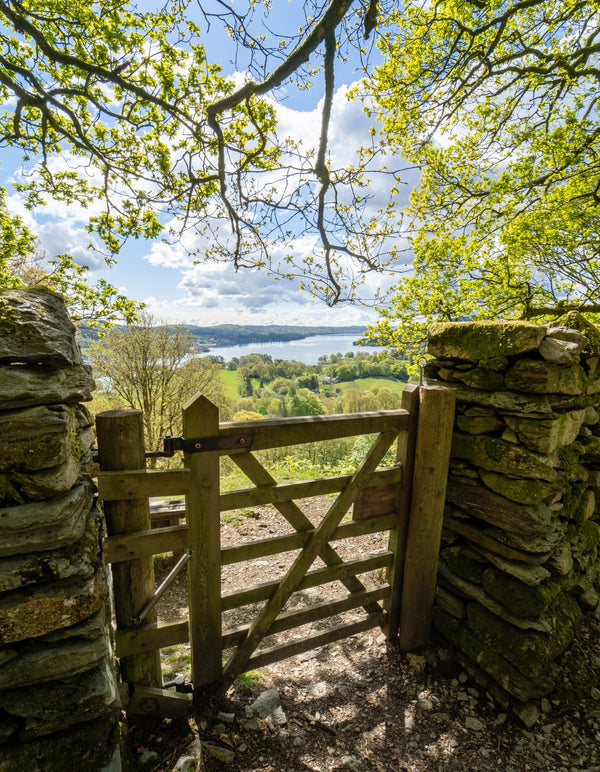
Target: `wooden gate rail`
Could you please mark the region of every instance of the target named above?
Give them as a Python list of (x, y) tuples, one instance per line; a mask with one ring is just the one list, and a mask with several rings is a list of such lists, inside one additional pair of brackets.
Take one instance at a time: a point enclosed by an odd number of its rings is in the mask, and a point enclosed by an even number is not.
[[(154, 623), (118, 631), (116, 635), (116, 653), (118, 657), (131, 656), (156, 649), (189, 642), (188, 622), (160, 623)], [(298, 591), (309, 589), (337, 580), (341, 581), (348, 576), (353, 576), (379, 569), (388, 568), (392, 565), (393, 554), (387, 550), (370, 557), (344, 563), (336, 566), (313, 570), (308, 572), (298, 587)], [(231, 610), (268, 599), (279, 583), (277, 579), (246, 589), (222, 594), (222, 611)], [(226, 641), (227, 633), (223, 633), (222, 640)]]
[[(185, 438), (229, 438), (242, 432), (251, 439), (251, 448), (220, 449), (184, 455), (185, 469), (157, 471), (107, 464), (105, 443), (99, 443), (101, 470), (98, 479), (99, 497), (120, 512), (151, 497), (185, 496), (186, 524), (151, 529), (148, 520), (129, 534), (126, 528), (111, 528), (103, 543), (104, 559), (119, 566), (134, 566), (158, 553), (193, 548), (195, 556), (188, 566), (190, 620), (160, 625), (154, 620), (133, 628), (121, 613), (116, 634), (116, 655), (133, 662), (164, 647), (190, 641), (192, 650), (192, 676), (196, 687), (226, 688), (241, 671), (264, 665), (377, 626), (384, 626), (389, 636), (399, 633), (402, 648), (413, 648), (425, 642), (429, 634), (454, 407), (454, 394), (449, 389), (406, 387), (401, 410), (347, 415), (315, 416), (219, 424), (217, 407), (199, 395), (183, 407)], [(253, 455), (254, 451), (366, 434), (376, 436), (370, 450), (354, 473), (301, 482), (279, 484)], [(288, 534), (224, 548), (220, 548), (220, 511), (272, 504), (294, 529)], [(221, 595), (220, 572), (222, 566), (290, 551), (299, 551), (282, 578)], [(360, 607), (368, 613), (362, 618), (294, 641), (256, 650), (262, 638)], [(329, 542), (380, 531), (390, 531), (389, 549), (363, 559), (344, 562)], [(333, 581), (342, 581), (349, 594), (299, 610), (282, 611), (292, 593)], [(220, 494), (219, 490), (219, 456), (229, 454), (255, 487)], [(221, 632), (221, 612), (266, 601), (254, 622)], [(325, 494), (339, 494), (317, 526), (313, 524), (295, 501)], [(358, 578), (362, 573), (385, 567), (388, 581), (374, 589), (367, 589)], [(355, 498), (355, 511), (367, 501), (387, 502), (366, 507), (362, 519), (340, 522)], [(379, 462), (398, 436), (397, 464), (378, 470)], [(137, 592), (132, 588), (132, 604), (147, 600), (148, 590)], [(309, 570), (317, 555), (326, 563), (324, 568)], [(222, 649), (234, 649), (226, 664), (222, 666)], [(372, 498), (366, 490), (382, 490), (382, 496)]]
[[(352, 475), (342, 475), (315, 480), (258, 488), (246, 489), (220, 494), (220, 512), (274, 503), (278, 504), (302, 498), (339, 492), (350, 479)], [(105, 560), (110, 563), (181, 549), (187, 544), (188, 525), (184, 524), (136, 532), (132, 535), (107, 537), (102, 541)], [(101, 473), (98, 479), (99, 497), (105, 501), (117, 501), (141, 498), (149, 490), (148, 496), (164, 496), (161, 479), (161, 472), (142, 470), (128, 473), (116, 472)], [(370, 488), (402, 482), (402, 464), (397, 464), (392, 467), (376, 470), (365, 487)], [(189, 477), (183, 474), (180, 479), (185, 482)], [(185, 493), (185, 488), (179, 487), (176, 491)]]

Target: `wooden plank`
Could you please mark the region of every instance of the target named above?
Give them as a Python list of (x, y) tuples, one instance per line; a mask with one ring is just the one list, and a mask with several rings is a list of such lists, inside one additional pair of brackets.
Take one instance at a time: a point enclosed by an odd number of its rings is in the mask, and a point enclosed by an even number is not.
[(391, 586), (388, 615), (386, 634), (390, 640), (397, 637), (400, 624), (402, 593), (402, 585), (405, 562), (405, 556), (414, 470), (414, 459), (418, 425), (419, 397), (419, 387), (409, 383), (402, 393), (402, 408), (406, 409), (409, 415), (409, 425), (407, 430), (398, 437), (397, 458), (404, 466), (404, 475), (402, 485), (397, 487), (395, 507), (397, 514), (397, 519), (390, 531), (388, 548), (394, 555), (394, 561), (387, 578)]
[[(337, 580), (345, 584), (345, 579), (349, 576), (354, 578), (359, 574), (391, 566), (393, 556), (391, 552), (382, 552), (370, 557), (338, 564), (326, 568), (313, 570), (308, 572), (298, 586), (297, 590), (299, 591)], [(279, 584), (279, 580), (274, 580), (241, 590), (236, 590), (222, 595), (222, 610), (224, 611), (238, 608), (268, 599)]]
[(331, 541), (334, 541), (378, 532), (388, 530), (393, 527), (396, 517), (395, 513), (388, 514), (357, 521), (351, 521), (343, 523), (336, 529), (331, 537)]
[[(140, 410), (115, 410), (101, 413), (96, 416), (96, 425), (101, 471), (144, 470), (145, 462), (143, 416)], [(114, 605), (117, 630), (129, 627), (131, 618), (135, 618), (154, 592), (155, 584), (152, 558), (148, 556), (119, 563), (112, 568)], [(150, 530), (149, 508), (147, 497), (125, 501), (111, 501), (104, 504), (108, 536)], [(121, 661), (121, 677), (129, 684), (135, 683), (149, 685), (161, 683), (160, 652), (152, 651), (129, 657), (123, 657)], [(148, 623), (156, 621), (156, 609), (152, 609), (147, 616)]]
[(136, 499), (174, 495), (184, 495), (190, 483), (190, 473), (189, 469), (167, 470), (154, 470), (140, 469), (128, 471), (99, 472), (98, 477), (98, 486), (99, 498), (105, 501)]
[(166, 690), (161, 688), (136, 685), (127, 705), (127, 712), (140, 716), (156, 718), (164, 717), (177, 718), (184, 718), (191, 708), (193, 699), (192, 694), (184, 694), (171, 690)]
[(289, 644), (283, 644), (262, 650), (249, 659), (245, 668), (242, 672), (259, 668), (290, 657), (340, 640), (376, 627), (380, 627), (385, 624), (386, 614), (383, 612), (379, 614), (369, 615), (358, 621), (336, 626), (326, 631), (312, 635)]
[(124, 657), (165, 648), (171, 646), (189, 642), (189, 631), (187, 618), (185, 621), (170, 623), (156, 623), (146, 624), (117, 631), (115, 637), (116, 656)]
[[(191, 545), (187, 525), (180, 525), (138, 532), (130, 535), (106, 537), (102, 540), (104, 558), (109, 564), (137, 558), (185, 549)], [(285, 536), (271, 538), (225, 548), (221, 549), (221, 561), (223, 565), (269, 556), (302, 547), (313, 529), (309, 532), (289, 534)], [(386, 530), (393, 526), (396, 515), (385, 515), (358, 523), (349, 522), (341, 525), (334, 532), (331, 540), (339, 540)]]
[[(198, 694), (218, 692), (221, 688), (222, 669), (221, 634), (221, 589), (219, 479), (219, 456), (214, 452), (184, 454), (184, 464), (193, 476), (186, 495), (186, 506), (190, 547), (195, 551), (188, 565), (189, 609), (190, 637), (192, 648), (192, 680)], [(183, 435), (191, 438), (217, 435), (219, 429), (218, 408), (203, 396), (198, 394), (183, 406)]]
[(366, 488), (358, 492), (354, 503), (352, 516), (354, 520), (361, 520), (376, 517), (383, 514), (387, 514), (395, 512), (397, 489), (397, 484), (392, 484), (372, 489)]
[[(343, 489), (352, 476), (348, 474), (295, 483), (275, 484), (223, 493), (220, 497), (221, 512), (247, 507), (264, 505), (336, 493)], [(392, 467), (380, 468), (375, 471), (365, 487), (370, 490), (379, 486), (397, 483), (402, 478), (402, 467), (400, 463)], [(248, 457), (239, 455), (235, 457), (240, 459)]]
[[(316, 442), (345, 437), (391, 431), (400, 432), (408, 427), (408, 414), (403, 409), (397, 410), (367, 412), (363, 413), (269, 419), (250, 421), (221, 423), (218, 435), (224, 437), (245, 433), (253, 435), (252, 451)], [(220, 453), (232, 455), (238, 451), (227, 450)]]
[(249, 542), (221, 549), (221, 561), (222, 565), (227, 565), (273, 555), (296, 549), (301, 549), (308, 539), (311, 532), (305, 533), (296, 533)]
[(397, 430), (388, 430), (379, 435), (370, 450), (357, 469), (351, 480), (342, 491), (308, 541), (301, 553), (297, 556), (273, 594), (266, 603), (259, 617), (253, 624), (244, 642), (239, 646), (223, 668), (224, 687), (228, 688), (239, 673), (243, 671), (251, 655), (274, 621), (292, 592), (294, 592), (308, 569), (321, 550), (323, 544), (327, 542), (351, 504), (357, 490), (361, 488), (375, 470), (397, 435)]
[[(276, 634), (337, 615), (386, 598), (389, 593), (389, 585), (385, 584), (375, 589), (345, 596), (336, 600), (328, 601), (299, 609), (283, 613), (279, 615), (269, 630), (269, 635)], [(241, 642), (249, 630), (250, 625), (246, 624), (224, 631), (222, 638), (223, 648), (229, 648)]]
[(127, 560), (131, 560), (148, 555), (153, 555), (185, 549), (189, 546), (188, 525), (178, 525), (161, 528), (156, 528), (122, 536), (111, 536), (103, 538), (102, 547), (104, 558), (107, 563), (116, 563)]
[(400, 631), (400, 645), (403, 650), (414, 649), (426, 643), (430, 633), (437, 575), (438, 562), (455, 407), (455, 390), (436, 386), (421, 387), (410, 517), (408, 529), (401, 608)]

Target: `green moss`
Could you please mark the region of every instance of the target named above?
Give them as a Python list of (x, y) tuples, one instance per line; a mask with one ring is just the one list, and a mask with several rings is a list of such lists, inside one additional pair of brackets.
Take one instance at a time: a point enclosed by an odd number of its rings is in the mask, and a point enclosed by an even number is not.
[(597, 678), (587, 665), (583, 656), (575, 644), (561, 658), (558, 663), (560, 675), (557, 679), (555, 687), (552, 693), (552, 698), (560, 703), (561, 713), (581, 706), (582, 701), (590, 696), (590, 691), (597, 682)]
[(504, 606), (515, 616), (522, 618), (534, 618), (542, 615), (555, 600), (565, 587), (565, 578), (549, 579), (536, 586), (527, 585), (515, 578), (493, 567), (489, 567), (482, 574), (482, 585), (488, 595)]
[(544, 672), (552, 661), (565, 650), (574, 637), (573, 620), (570, 614), (562, 614), (562, 605), (552, 617), (551, 625), (553, 629), (551, 634), (529, 629), (520, 629), (504, 621), (478, 604), (469, 604), (468, 611), (469, 626), (486, 648), (505, 658), (515, 666), (525, 677), (534, 679)]
[(444, 562), (454, 574), (467, 581), (479, 584), (481, 581), (483, 571), (483, 567), (481, 562), (474, 559), (467, 549), (460, 546), (453, 546), (442, 551), (441, 558)]
[(563, 507), (560, 512), (562, 518), (577, 520), (576, 515), (583, 502), (584, 496), (587, 489), (583, 486), (577, 486), (571, 485), (566, 488), (562, 501)]
[(434, 611), (434, 624), (441, 634), (482, 669), (491, 676), (502, 689), (522, 701), (539, 698), (546, 695), (552, 690), (553, 684), (551, 678), (544, 674), (534, 679), (526, 677), (510, 662), (503, 656), (494, 651), (483, 643), (478, 637), (464, 622), (453, 617), (436, 607)]
[(596, 325), (592, 324), (584, 315), (576, 311), (572, 311), (559, 318), (556, 322), (556, 326), (562, 326), (577, 330), (586, 335), (592, 345), (596, 346), (600, 346), (600, 328)]
[(581, 550), (595, 559), (600, 550), (600, 524), (592, 520), (586, 520), (582, 525), (577, 534), (577, 539), (581, 546)]
[(506, 369), (509, 363), (508, 357), (503, 356), (494, 356), (488, 359), (482, 359), (479, 363), (481, 368), (487, 368), (491, 370), (498, 371), (502, 371)]
[(546, 328), (529, 322), (517, 321), (479, 321), (473, 322), (438, 323), (431, 325), (429, 332), (429, 353), (442, 358), (457, 358), (478, 363), (484, 361), (500, 362), (501, 358), (512, 356), (534, 350), (538, 347), (546, 332)]
[(582, 466), (580, 463), (580, 458), (585, 449), (578, 441), (571, 444), (557, 449), (556, 454), (558, 461), (558, 467), (566, 472), (568, 479), (580, 479), (580, 474)]

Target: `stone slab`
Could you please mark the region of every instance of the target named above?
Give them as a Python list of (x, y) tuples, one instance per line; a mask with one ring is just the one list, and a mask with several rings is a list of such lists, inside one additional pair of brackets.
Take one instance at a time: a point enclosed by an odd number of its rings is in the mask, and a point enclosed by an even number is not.
[(489, 489), (517, 503), (529, 505), (536, 505), (544, 502), (548, 503), (554, 499), (557, 494), (557, 489), (555, 485), (540, 480), (520, 478), (496, 472), (487, 471), (480, 469), (479, 473), (482, 480)]
[(529, 551), (507, 544), (500, 540), (504, 536), (504, 532), (496, 528), (483, 528), (479, 526), (473, 520), (446, 516), (444, 520), (444, 527), (451, 532), (458, 533), (476, 546), (482, 547), (508, 559), (535, 565), (543, 565), (551, 555), (552, 548), (549, 544), (547, 549), (539, 552), (535, 550)]
[(107, 662), (85, 673), (51, 682), (15, 690), (0, 691), (0, 705), (9, 715), (21, 719), (23, 727), (20, 733), (20, 739), (24, 741), (64, 729), (70, 726), (94, 719), (119, 709), (120, 705), (118, 687), (113, 666)]
[(440, 578), (466, 598), (476, 601), (489, 611), (519, 629), (528, 630), (536, 630), (541, 632), (550, 633), (550, 628), (548, 622), (541, 618), (522, 618), (512, 614), (500, 603), (488, 595), (482, 587), (462, 579), (452, 572), (450, 568), (441, 559), (438, 569), (438, 574)]
[(552, 453), (559, 448), (572, 444), (576, 439), (582, 426), (585, 416), (585, 410), (581, 409), (567, 412), (555, 418), (534, 419), (511, 416), (504, 416), (505, 422), (515, 433), (520, 443), (533, 450), (540, 453)]
[(428, 352), (435, 357), (444, 358), (455, 358), (475, 362), (484, 361), (492, 356), (496, 357), (515, 356), (537, 349), (546, 334), (546, 327), (526, 322), (515, 321), (511, 322), (453, 322), (432, 324), (429, 330), (428, 341)]
[(501, 391), (486, 392), (464, 386), (454, 386), (457, 403), (461, 404), (477, 405), (505, 411), (513, 411), (522, 413), (545, 414), (551, 413), (553, 409), (548, 396), (521, 394), (515, 392)]
[(56, 550), (47, 550), (9, 557), (0, 560), (0, 593), (7, 592), (40, 582), (48, 582), (78, 577), (84, 579), (91, 577), (98, 571), (101, 565), (99, 546), (102, 530), (99, 511), (95, 510), (87, 519), (82, 537), (74, 543)]
[(486, 648), (506, 658), (527, 678), (535, 679), (546, 672), (549, 664), (561, 654), (573, 640), (575, 634), (574, 625), (578, 618), (576, 603), (569, 603), (567, 596), (564, 603), (557, 602), (555, 609), (549, 610), (546, 617), (551, 631), (548, 635), (537, 631), (516, 629), (485, 609), (480, 604), (472, 603), (467, 606), (468, 623), (471, 629)]
[(91, 510), (95, 487), (91, 480), (82, 480), (79, 484), (66, 493), (52, 499), (9, 507), (0, 507), (0, 558), (31, 552), (39, 552), (58, 548), (78, 541), (82, 536)]
[(578, 343), (556, 339), (548, 337), (541, 342), (539, 350), (545, 361), (561, 365), (569, 365), (578, 364), (580, 360), (580, 355), (582, 348)]
[(77, 436), (77, 428), (76, 415), (73, 407), (64, 405), (39, 406), (0, 413), (0, 472), (15, 470), (27, 472), (50, 468), (65, 463), (73, 453), (73, 441)]
[(74, 403), (91, 400), (95, 385), (92, 376), (91, 367), (82, 364), (58, 369), (13, 364), (0, 367), (0, 410), (16, 409), (37, 405), (47, 405), (59, 403)]
[(453, 436), (452, 447), (452, 455), (469, 461), (473, 464), (485, 470), (497, 472), (504, 474), (514, 474), (517, 469), (521, 477), (553, 481), (557, 479), (558, 473), (555, 467), (556, 460), (549, 455), (539, 454), (525, 448), (520, 447), (494, 436), (486, 435), (467, 435), (455, 432)]
[(56, 680), (88, 671), (105, 660), (113, 660), (108, 634), (94, 639), (74, 639), (52, 644), (36, 642), (20, 647), (18, 656), (0, 667), (0, 692), (7, 689), (20, 688)]
[(0, 506), (6, 506), (51, 498), (67, 492), (74, 486), (81, 474), (81, 463), (73, 456), (69, 456), (66, 461), (57, 466), (33, 472), (26, 472), (10, 471), (0, 476)]
[(554, 686), (552, 679), (545, 674), (535, 679), (527, 678), (511, 663), (503, 656), (489, 649), (472, 631), (463, 621), (447, 614), (441, 608), (434, 608), (434, 625), (441, 633), (472, 661), (478, 663), (479, 668), (491, 676), (497, 684), (508, 693), (522, 701), (530, 699), (538, 699), (548, 694)]
[(461, 484), (451, 479), (447, 483), (446, 500), (459, 506), (461, 510), (472, 516), (498, 527), (518, 534), (531, 535), (552, 533), (555, 529), (552, 510), (544, 504), (529, 506), (515, 503), (485, 488)]
[(45, 364), (59, 367), (82, 364), (80, 351), (75, 339), (75, 328), (68, 316), (64, 300), (59, 294), (46, 289), (34, 288), (5, 290), (0, 293), (0, 362), (17, 362), (37, 364)]
[(79, 579), (70, 579), (27, 588), (7, 593), (0, 598), (0, 644), (11, 643), (41, 636), (56, 630), (77, 624), (97, 612), (105, 601), (108, 593), (106, 579), (102, 572), (98, 572), (95, 576), (83, 581)]
[(506, 388), (510, 391), (531, 392), (541, 394), (584, 395), (587, 391), (589, 382), (582, 368), (578, 365), (563, 366), (535, 359), (517, 359), (505, 376)]

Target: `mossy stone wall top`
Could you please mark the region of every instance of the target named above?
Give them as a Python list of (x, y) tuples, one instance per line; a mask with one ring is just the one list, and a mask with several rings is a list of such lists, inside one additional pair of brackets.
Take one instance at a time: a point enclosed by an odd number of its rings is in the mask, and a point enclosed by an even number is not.
[(435, 323), (430, 327), (428, 346), (429, 353), (439, 358), (459, 359), (477, 363), (499, 357), (513, 356), (536, 350), (546, 334), (546, 328), (532, 323), (519, 321), (511, 322), (477, 321), (479, 322), (459, 322)]

